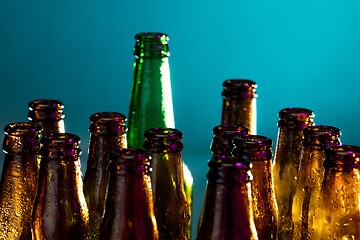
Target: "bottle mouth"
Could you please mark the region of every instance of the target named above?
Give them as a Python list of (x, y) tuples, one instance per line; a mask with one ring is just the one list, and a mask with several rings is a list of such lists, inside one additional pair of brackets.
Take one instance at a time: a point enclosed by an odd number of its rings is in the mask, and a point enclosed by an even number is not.
[(360, 147), (356, 146), (348, 145), (335, 145), (337, 146), (332, 146), (328, 147), (324, 150), (325, 154), (325, 159), (323, 163), (324, 167), (328, 169), (332, 169), (336, 171), (350, 171), (354, 169), (360, 169)]
[(183, 134), (180, 130), (172, 128), (151, 128), (144, 132), (144, 137), (148, 139), (166, 139), (181, 139), (183, 138)]
[(249, 131), (248, 127), (240, 125), (228, 124), (224, 124), (226, 125), (219, 125), (213, 128), (213, 134), (216, 136), (225, 136), (229, 135), (234, 136), (243, 135), (247, 135)]
[(82, 152), (80, 148), (80, 137), (74, 134), (68, 133), (52, 133), (46, 135), (41, 138), (41, 142), (43, 146), (41, 148), (40, 153), (44, 158), (51, 159), (64, 159), (77, 161)]
[(249, 170), (251, 167), (243, 163), (238, 162), (232, 157), (225, 156), (214, 159), (216, 158), (211, 159), (208, 163), (209, 169), (207, 176), (209, 182), (214, 182), (219, 184), (232, 185), (244, 185), (252, 180), (252, 176)]
[(142, 175), (143, 173), (148, 174), (151, 172), (150, 161), (149, 163), (150, 157), (148, 152), (142, 149), (128, 148), (119, 148), (115, 149), (109, 153), (110, 162), (108, 168), (109, 172), (118, 174), (119, 175)]
[(223, 89), (222, 96), (225, 98), (237, 99), (250, 98), (256, 98), (257, 96), (256, 91), (257, 85), (254, 81), (246, 79), (230, 79), (223, 82)]
[(279, 113), (280, 121), (279, 119), (278, 125), (279, 127), (283, 126), (290, 127), (297, 127), (295, 126), (302, 128), (309, 126), (313, 124), (313, 119), (315, 115), (312, 110), (310, 110), (305, 108), (293, 107), (289, 107), (291, 108), (286, 108), (281, 110)]
[(332, 145), (340, 145), (340, 141), (339, 138), (341, 134), (341, 132), (338, 128), (330, 126), (322, 125), (312, 125), (314, 126), (309, 126), (305, 128), (304, 128), (303, 132), (304, 136), (303, 143), (304, 146), (312, 146), (316, 147), (317, 146), (325, 148)]
[(270, 148), (273, 144), (272, 140), (269, 138), (264, 136), (258, 135), (243, 135), (245, 136), (241, 136), (234, 138), (233, 142), (236, 147), (247, 147), (251, 148), (255, 147), (268, 147)]
[(135, 35), (135, 39), (138, 41), (159, 41), (164, 44), (166, 44), (169, 40), (169, 36), (166, 34), (158, 32), (143, 32)]
[(41, 126), (35, 123), (29, 122), (18, 122), (16, 123), (12, 123), (5, 126), (4, 131), (6, 135), (36, 135), (41, 133), (43, 129)]
[(57, 100), (49, 99), (38, 99), (32, 101), (28, 104), (29, 110), (37, 110), (45, 108), (61, 109), (65, 108), (64, 107), (63, 103)]
[(114, 122), (118, 122), (124, 125), (127, 119), (125, 115), (117, 112), (99, 112), (91, 115), (89, 118), (91, 122), (105, 122), (109, 121)]
[(49, 99), (37, 99), (39, 100), (34, 100), (29, 103), (28, 105), (29, 109), (28, 118), (31, 121), (55, 121), (60, 120), (65, 118), (65, 116), (63, 113), (64, 106), (63, 103), (57, 100)]

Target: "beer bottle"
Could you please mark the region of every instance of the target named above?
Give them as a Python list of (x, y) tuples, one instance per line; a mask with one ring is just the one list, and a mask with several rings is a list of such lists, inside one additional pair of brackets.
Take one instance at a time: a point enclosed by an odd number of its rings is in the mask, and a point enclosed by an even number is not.
[(173, 240), (184, 240), (188, 239), (187, 233), (187, 229), (189, 222), (189, 207), (185, 193), (184, 185), (181, 150), (183, 149), (183, 145), (181, 141), (183, 134), (178, 129), (164, 128), (153, 128), (146, 131), (144, 135), (145, 136), (144, 149), (150, 152), (152, 169), (151, 176), (152, 187), (154, 207), (154, 211), (159, 232), (160, 239)]
[(53, 240), (61, 239), (74, 240), (85, 240), (88, 226), (88, 211), (83, 191), (83, 186), (81, 169), (79, 157), (81, 153), (79, 146), (80, 138), (76, 135), (68, 133), (54, 133), (43, 136), (41, 140), (42, 147), (40, 151), (41, 156), (41, 160), (39, 182), (39, 188), (34, 207), (32, 230), (34, 240), (52, 239)]
[(312, 235), (313, 231), (312, 227), (314, 218), (318, 209), (318, 202), (324, 171), (322, 164), (325, 158), (324, 149), (329, 146), (340, 144), (339, 135), (340, 137), (340, 130), (334, 127), (321, 125), (307, 126), (303, 131), (304, 137), (299, 170), (298, 181), (294, 195), (292, 209), (292, 220), (294, 225), (292, 233), (292, 240), (310, 239)]
[(125, 125), (126, 119), (124, 114), (113, 112), (100, 112), (91, 115), (90, 118), (91, 123), (89, 128), (90, 134), (90, 138), (89, 151), (86, 171), (84, 179), (84, 192), (89, 212), (89, 225), (88, 240), (99, 239), (99, 229), (105, 206), (105, 202), (109, 178), (107, 169), (109, 162), (109, 155), (110, 151), (119, 148), (126, 148), (126, 136), (125, 134), (127, 129)]
[(219, 125), (213, 128), (213, 136), (214, 134), (210, 148), (212, 152), (213, 156), (213, 158), (221, 157), (222, 156), (232, 156), (233, 144), (233, 139), (238, 136), (247, 135), (249, 130), (248, 128), (240, 125), (226, 124), (228, 125)]
[(257, 128), (256, 123), (257, 119), (256, 100), (257, 96), (256, 91), (257, 86), (256, 83), (250, 80), (242, 79), (231, 79), (223, 82), (223, 90), (222, 94), (223, 98), (222, 117), (222, 124), (233, 124), (245, 126), (249, 128), (249, 134), (256, 134)]
[(273, 180), (271, 170), (273, 153), (271, 149), (272, 145), (272, 140), (266, 137), (258, 135), (248, 135), (244, 136), (240, 136), (234, 139), (233, 143), (234, 143), (233, 155), (237, 162), (243, 162), (245, 165), (249, 160), (252, 166), (250, 170), (254, 179), (251, 182), (251, 186), (252, 202), (255, 224), (259, 240), (264, 240), (277, 239), (277, 225), (278, 221), (277, 210), (273, 186)]
[(11, 123), (4, 128), (5, 134), (3, 145), (3, 149), (5, 156), (0, 185), (0, 239), (12, 240), (19, 239), (30, 239), (31, 235), (31, 231), (30, 226), (32, 213), (37, 191), (39, 170), (38, 161), (38, 154), (40, 146), (40, 140), (42, 128), (34, 123)]
[(288, 236), (292, 228), (292, 216), (291, 212), (292, 208), (292, 202), (293, 196), (297, 182), (299, 164), (301, 155), (303, 135), (303, 130), (305, 127), (313, 125), (313, 119), (314, 115), (312, 111), (304, 108), (285, 108), (278, 113), (280, 118), (278, 124), (279, 128), (276, 147), (273, 167), (272, 172), (273, 170), (274, 187), (278, 211), (278, 240), (284, 240)]
[(360, 179), (360, 148), (356, 146), (344, 145), (338, 145), (329, 147), (325, 149), (325, 160), (323, 163), (325, 170), (320, 195), (320, 201), (315, 220), (314, 228), (314, 235), (313, 239), (319, 240), (352, 239), (356, 240), (360, 239)]
[(29, 109), (28, 118), (30, 122), (34, 122), (38, 124), (43, 127), (43, 135), (46, 135), (50, 133), (65, 133), (64, 120), (65, 116), (63, 112), (64, 105), (60, 101), (49, 99), (40, 99), (29, 102)]
[(120, 148), (110, 152), (110, 163), (108, 168), (110, 175), (108, 196), (106, 202), (106, 207), (103, 220), (101, 225), (100, 238), (102, 240), (158, 240), (159, 238), (156, 222), (154, 215), (152, 200), (150, 173), (151, 169), (149, 165), (149, 156), (147, 152), (141, 149), (124, 149)]
[(252, 206), (250, 181), (251, 177), (248, 166), (241, 163), (237, 163), (233, 157), (225, 156), (221, 156), (216, 159), (212, 158), (208, 163), (209, 169), (207, 176), (208, 181), (204, 200), (202, 214), (200, 218), (196, 240), (225, 240), (236, 239), (249, 240), (258, 239), (254, 222)]
[[(169, 58), (170, 54), (168, 44), (169, 38), (167, 34), (152, 32), (139, 33), (135, 36), (136, 42), (134, 49), (135, 60), (132, 90), (130, 104), (127, 139), (129, 148), (142, 148), (144, 141), (144, 132), (151, 128), (175, 128), (170, 77)], [(187, 165), (183, 162), (184, 180), (185, 191), (188, 201), (191, 215), (192, 199), (192, 191), (193, 179), (190, 171)], [(188, 229), (189, 237), (191, 232), (191, 219)]]

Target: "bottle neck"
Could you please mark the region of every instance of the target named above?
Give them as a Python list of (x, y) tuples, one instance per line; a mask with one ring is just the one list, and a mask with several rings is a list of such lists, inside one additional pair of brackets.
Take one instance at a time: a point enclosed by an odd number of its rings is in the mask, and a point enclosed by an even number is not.
[(251, 198), (250, 177), (247, 173), (247, 167), (241, 164), (230, 164), (218, 163), (213, 159), (209, 161), (208, 184), (206, 190), (202, 214), (200, 219), (197, 239), (201, 240), (204, 239), (255, 239), (256, 233), (253, 216)]

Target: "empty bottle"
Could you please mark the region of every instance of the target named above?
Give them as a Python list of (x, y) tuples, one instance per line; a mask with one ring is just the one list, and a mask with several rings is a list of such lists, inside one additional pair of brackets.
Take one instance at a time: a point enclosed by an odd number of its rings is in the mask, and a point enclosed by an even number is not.
[(189, 209), (189, 205), (185, 194), (183, 174), (181, 150), (183, 149), (183, 145), (181, 141), (183, 134), (178, 129), (164, 128), (154, 128), (146, 131), (144, 135), (146, 140), (144, 143), (144, 149), (150, 152), (151, 160), (151, 168), (152, 166), (151, 178), (155, 216), (157, 221), (160, 239), (173, 240), (184, 240), (188, 239), (187, 230), (190, 216)]
[(251, 163), (251, 173), (253, 178), (251, 182), (252, 205), (253, 207), (254, 219), (258, 237), (261, 240), (277, 239), (277, 226), (278, 222), (277, 209), (273, 185), (273, 181), (271, 169), (272, 169), (272, 161), (273, 153), (271, 149), (272, 145), (272, 140), (266, 137), (257, 135), (247, 135), (235, 138), (233, 142), (235, 146), (232, 153), (237, 162), (241, 162), (245, 164)]
[(63, 112), (64, 105), (60, 101), (49, 99), (40, 99), (29, 102), (29, 106), (29, 110), (28, 117), (29, 121), (37, 123), (43, 127), (43, 135), (46, 135), (50, 133), (65, 133), (64, 120), (65, 116)]
[(89, 212), (89, 225), (88, 240), (99, 239), (99, 229), (104, 211), (109, 178), (108, 170), (107, 169), (109, 162), (109, 153), (113, 150), (119, 148), (126, 148), (126, 133), (127, 129), (125, 125), (126, 119), (124, 114), (113, 112), (101, 112), (90, 115), (90, 119), (91, 123), (89, 129), (91, 134), (90, 137), (89, 151), (86, 171), (84, 179), (84, 192)]
[(208, 181), (204, 200), (202, 213), (200, 218), (196, 240), (227, 240), (234, 239), (249, 240), (258, 239), (254, 222), (252, 206), (251, 191), (250, 181), (252, 176), (248, 173), (249, 167), (241, 163), (236, 163), (233, 157), (223, 156), (216, 159), (212, 158), (209, 162), (209, 171), (207, 175)]
[(63, 239), (72, 240), (85, 240), (88, 227), (88, 211), (83, 191), (83, 186), (81, 169), (79, 157), (81, 153), (79, 146), (80, 138), (76, 135), (68, 133), (55, 133), (46, 135), (41, 139), (42, 147), (40, 151), (41, 157), (39, 184), (39, 188), (34, 208), (32, 231), (34, 240), (42, 240), (46, 239), (57, 240)]
[[(144, 132), (149, 129), (154, 128), (175, 128), (170, 77), (169, 58), (169, 49), (168, 44), (169, 38), (167, 34), (152, 32), (139, 33), (135, 36), (136, 42), (134, 49), (135, 60), (133, 81), (130, 104), (127, 139), (129, 148), (143, 148), (144, 139)], [(191, 211), (193, 177), (187, 165), (183, 162), (184, 181), (185, 191)], [(191, 230), (191, 221), (187, 232), (190, 234)]]
[(224, 88), (222, 94), (223, 98), (222, 117), (222, 124), (233, 124), (245, 126), (249, 128), (249, 134), (256, 135), (257, 128), (256, 124), (257, 119), (256, 100), (257, 96), (256, 91), (257, 86), (255, 82), (245, 79), (231, 79), (223, 82), (223, 86)]
[(360, 165), (360, 148), (356, 146), (342, 145), (338, 145), (329, 147), (325, 149), (325, 160), (323, 164), (325, 171), (320, 194), (320, 202), (315, 219), (315, 223), (312, 227), (314, 230), (314, 236), (310, 239), (323, 240), (353, 239), (356, 240), (360, 239)]
[(313, 119), (314, 115), (311, 110), (302, 108), (285, 108), (278, 113), (280, 118), (278, 124), (279, 128), (276, 148), (272, 172), (273, 170), (274, 187), (278, 211), (278, 240), (284, 240), (288, 236), (292, 228), (292, 216), (291, 212), (292, 208), (292, 202), (293, 196), (297, 182), (298, 172), (302, 148), (303, 132), (304, 127), (313, 126)]
[(3, 149), (5, 153), (5, 157), (0, 186), (0, 239), (12, 240), (19, 239), (30, 239), (31, 235), (31, 231), (30, 226), (32, 213), (37, 191), (38, 184), (39, 166), (38, 167), (39, 159), (38, 154), (40, 147), (40, 140), (42, 128), (34, 123), (11, 123), (4, 128), (5, 134), (3, 145)]
[(108, 168), (110, 173), (109, 189), (106, 204), (106, 208), (101, 228), (100, 237), (101, 240), (159, 240), (156, 222), (153, 210), (151, 188), (149, 157), (148, 153), (140, 149), (120, 149), (113, 150), (110, 154), (111, 161)]
[(324, 149), (327, 147), (340, 144), (340, 130), (334, 127), (321, 125), (308, 126), (303, 130), (304, 138), (302, 145), (303, 145), (298, 176), (298, 181), (294, 195), (292, 210), (292, 219), (294, 226), (292, 232), (292, 240), (310, 239), (313, 234), (313, 222), (318, 210), (318, 200), (320, 196), (321, 184), (323, 179), (324, 169), (322, 165), (325, 158)]

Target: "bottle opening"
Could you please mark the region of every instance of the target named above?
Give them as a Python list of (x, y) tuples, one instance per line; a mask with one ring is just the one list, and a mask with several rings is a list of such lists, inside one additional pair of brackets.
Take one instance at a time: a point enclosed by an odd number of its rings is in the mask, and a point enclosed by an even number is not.
[(303, 145), (306, 146), (322, 147), (324, 148), (333, 145), (339, 145), (340, 143), (339, 136), (340, 138), (341, 133), (339, 129), (335, 127), (322, 125), (315, 125), (313, 126), (309, 126), (305, 128), (304, 128), (303, 132), (304, 136)]
[(311, 110), (304, 108), (294, 108), (290, 107), (292, 108), (286, 108), (281, 110), (279, 113), (280, 121), (279, 119), (278, 125), (279, 127), (283, 126), (290, 127), (298, 127), (303, 128), (308, 126), (313, 125), (313, 119), (315, 115), (312, 110)]
[(138, 41), (159, 41), (164, 44), (166, 44), (169, 40), (169, 36), (163, 33), (155, 32), (143, 32), (135, 35), (135, 39)]
[(37, 99), (39, 100), (34, 100), (30, 102), (28, 106), (29, 108), (29, 110), (37, 110), (45, 108), (63, 109), (64, 107), (63, 103), (57, 100), (49, 99)]
[(360, 169), (360, 147), (349, 145), (335, 145), (337, 146), (332, 146), (328, 147), (324, 150), (325, 154), (325, 160), (323, 163), (324, 167), (338, 171), (346, 171), (354, 169)]
[(239, 135), (247, 135), (249, 131), (249, 129), (245, 126), (229, 124), (225, 125), (219, 125), (213, 128), (213, 133), (215, 136), (230, 135), (238, 136)]
[(222, 96), (225, 98), (239, 99), (248, 98), (256, 98), (257, 96), (256, 91), (257, 85), (254, 81), (246, 79), (230, 79), (223, 82), (223, 88)]
[(97, 112), (99, 113), (95, 113), (90, 116), (90, 120), (91, 122), (104, 121), (110, 121), (119, 122), (125, 124), (126, 120), (127, 120), (126, 116), (120, 113), (116, 112)]
[(148, 130), (144, 133), (144, 137), (148, 139), (163, 138), (181, 139), (183, 136), (182, 132), (179, 130), (172, 128), (153, 128)]
[(32, 134), (32, 135), (41, 133), (42, 129), (43, 128), (39, 125), (35, 123), (27, 122), (18, 122), (16, 123), (12, 123), (5, 126), (4, 130), (5, 134), (10, 135), (27, 135)]
[(236, 137), (233, 141), (234, 145), (238, 147), (242, 146), (243, 147), (250, 147), (248, 148), (255, 147), (271, 147), (273, 144), (272, 140), (269, 138), (264, 136), (256, 135), (244, 135), (246, 136), (242, 136)]

